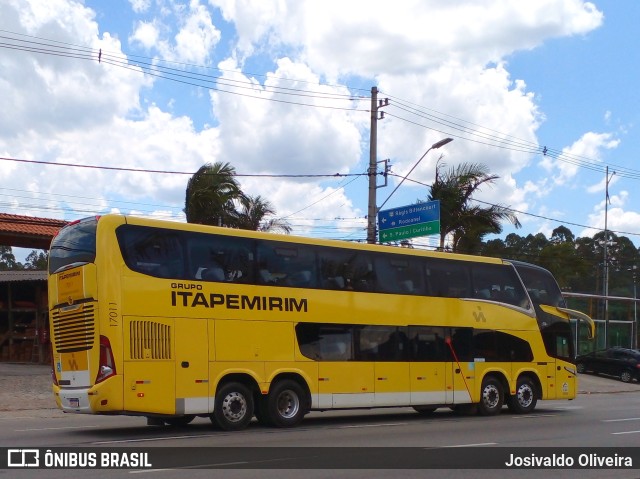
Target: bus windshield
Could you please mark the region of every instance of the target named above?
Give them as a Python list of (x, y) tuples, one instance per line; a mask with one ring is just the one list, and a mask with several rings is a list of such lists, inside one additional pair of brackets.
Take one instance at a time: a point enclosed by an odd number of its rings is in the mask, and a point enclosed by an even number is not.
[(60, 230), (59, 234), (53, 239), (50, 250), (49, 261), (49, 273), (54, 273), (70, 266), (94, 262), (96, 253), (96, 230), (98, 221), (98, 217), (90, 217), (79, 221), (71, 223)]
[(515, 267), (521, 277), (524, 284), (535, 306), (539, 306), (541, 304), (558, 307), (566, 307), (565, 301), (563, 297), (560, 289), (554, 277), (548, 271), (538, 267), (513, 261)]

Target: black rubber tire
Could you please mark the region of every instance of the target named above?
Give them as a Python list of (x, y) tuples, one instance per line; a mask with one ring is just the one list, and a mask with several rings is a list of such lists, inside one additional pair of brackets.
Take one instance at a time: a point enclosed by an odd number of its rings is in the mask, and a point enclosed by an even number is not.
[(168, 425), (176, 427), (185, 426), (191, 423), (195, 419), (195, 415), (185, 415), (183, 416), (179, 416), (168, 418), (164, 418), (164, 420)]
[(215, 398), (214, 411), (210, 417), (212, 422), (218, 425), (222, 430), (231, 431), (240, 430), (246, 428), (252, 419), (254, 412), (254, 402), (252, 393), (243, 383), (232, 382), (222, 386), (217, 393)]
[(296, 381), (290, 380), (282, 380), (273, 385), (269, 393), (267, 400), (267, 421), (270, 425), (281, 428), (292, 427), (300, 423), (307, 411), (307, 404), (305, 391)]
[(537, 388), (533, 381), (528, 377), (525, 376), (518, 379), (516, 387), (516, 393), (507, 399), (507, 405), (510, 411), (517, 414), (526, 414), (532, 412), (536, 407), (538, 396)]
[(483, 380), (481, 389), (480, 400), (478, 404), (478, 411), (480, 415), (487, 416), (496, 415), (500, 413), (504, 402), (504, 390), (500, 381), (492, 376), (488, 376)]

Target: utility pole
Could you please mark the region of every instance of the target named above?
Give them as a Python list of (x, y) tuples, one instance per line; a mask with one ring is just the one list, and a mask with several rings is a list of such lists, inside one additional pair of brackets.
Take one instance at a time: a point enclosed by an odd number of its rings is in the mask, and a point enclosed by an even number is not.
[(377, 200), (376, 196), (377, 186), (377, 120), (384, 118), (384, 111), (378, 118), (378, 111), (379, 107), (388, 106), (388, 98), (383, 101), (378, 102), (377, 95), (379, 90), (374, 86), (371, 90), (371, 111), (370, 142), (370, 155), (368, 173), (369, 180), (368, 203), (368, 213), (367, 242), (371, 244), (376, 244), (376, 234)]
[(615, 175), (615, 170), (609, 177), (609, 168), (607, 165), (606, 170), (605, 195), (605, 212), (604, 235), (604, 289), (603, 293), (604, 297), (604, 309), (605, 331), (605, 348), (609, 348), (610, 343), (609, 338), (609, 327), (608, 306), (609, 284), (609, 269), (608, 246), (609, 243), (608, 236), (607, 222), (608, 216), (609, 190), (608, 189), (611, 178)]

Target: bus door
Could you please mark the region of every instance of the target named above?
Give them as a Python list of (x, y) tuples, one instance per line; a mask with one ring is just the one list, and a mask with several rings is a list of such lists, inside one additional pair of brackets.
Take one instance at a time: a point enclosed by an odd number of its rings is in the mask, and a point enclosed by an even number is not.
[(207, 319), (175, 318), (175, 404), (176, 414), (196, 414), (207, 413), (213, 410), (213, 404), (209, 405), (209, 342), (208, 323)]
[(375, 406), (388, 406), (409, 405), (411, 401), (410, 376), (409, 345), (406, 327), (380, 326), (366, 326), (360, 332), (360, 344), (366, 343), (369, 347), (375, 343)]
[(374, 376), (374, 362), (365, 360), (355, 361), (353, 327), (346, 325), (330, 325), (322, 328), (319, 332), (319, 349), (318, 354), (321, 360), (318, 364), (318, 377), (319, 407), (324, 408), (370, 407), (374, 405), (374, 393), (375, 389)]
[(411, 405), (447, 404), (447, 376), (446, 369), (448, 365), (447, 345), (445, 343), (445, 327), (409, 326), (410, 364), (410, 375)]
[(473, 328), (460, 327), (462, 328), (450, 328), (451, 335), (446, 340), (448, 352), (448, 361), (446, 369), (447, 376), (446, 383), (447, 390), (446, 401), (447, 404), (463, 404), (473, 402), (472, 396), (475, 388), (475, 377), (476, 373), (473, 355)]

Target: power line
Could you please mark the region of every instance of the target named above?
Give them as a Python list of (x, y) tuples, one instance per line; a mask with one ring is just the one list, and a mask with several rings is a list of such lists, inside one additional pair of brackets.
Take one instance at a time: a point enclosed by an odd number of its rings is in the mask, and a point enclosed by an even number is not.
[[(7, 161), (54, 166), (62, 166), (80, 168), (117, 171), (163, 174), (188, 175), (193, 176), (195, 172), (176, 171), (164, 170), (141, 169), (95, 165), (90, 165), (73, 163), (57, 162), (50, 162), (38, 160), (29, 160), (7, 157), (0, 157), (0, 161)], [(232, 176), (241, 177), (274, 178), (335, 178), (368, 176), (367, 173), (343, 173), (321, 174), (250, 174), (234, 173)], [(207, 172), (208, 175), (215, 175), (216, 173)]]

